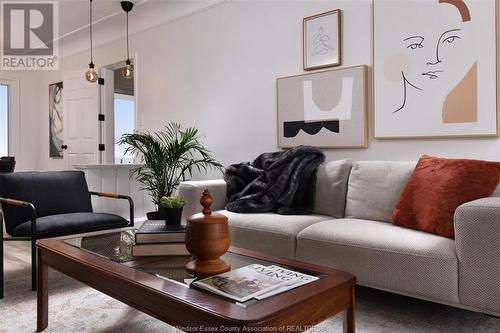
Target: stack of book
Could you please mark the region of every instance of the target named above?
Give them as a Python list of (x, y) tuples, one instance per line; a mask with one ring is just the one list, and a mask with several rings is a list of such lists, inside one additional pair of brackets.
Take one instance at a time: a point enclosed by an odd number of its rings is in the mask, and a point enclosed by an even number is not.
[(252, 264), (238, 269), (203, 279), (194, 281), (191, 285), (240, 302), (244, 302), (253, 299), (261, 300), (274, 295), (290, 290), (317, 280), (319, 277), (287, 269), (276, 265), (266, 266), (258, 264)]
[(182, 256), (189, 255), (185, 245), (185, 226), (168, 226), (165, 221), (159, 220), (146, 220), (140, 228), (135, 232), (135, 244), (132, 248), (132, 254), (134, 257), (143, 256)]

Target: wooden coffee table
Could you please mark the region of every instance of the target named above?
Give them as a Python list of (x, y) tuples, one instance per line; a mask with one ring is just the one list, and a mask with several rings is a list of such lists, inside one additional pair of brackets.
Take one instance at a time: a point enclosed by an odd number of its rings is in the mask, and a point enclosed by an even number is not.
[(318, 280), (311, 283), (260, 301), (251, 300), (242, 304), (190, 287), (184, 282), (191, 277), (184, 267), (190, 257), (151, 257), (133, 258), (129, 252), (134, 229), (125, 228), (107, 231), (47, 239), (37, 241), (38, 257), (37, 331), (43, 331), (48, 325), (48, 292), (47, 279), (49, 266), (73, 278), (122, 302), (184, 331), (239, 332), (273, 332), (304, 331), (326, 319), (342, 311), (344, 318), (343, 327), (345, 332), (355, 332), (354, 287), (356, 279), (352, 274), (337, 270), (232, 247), (222, 258), (231, 263), (233, 269), (255, 263), (267, 265), (275, 264), (296, 270), (319, 276)]

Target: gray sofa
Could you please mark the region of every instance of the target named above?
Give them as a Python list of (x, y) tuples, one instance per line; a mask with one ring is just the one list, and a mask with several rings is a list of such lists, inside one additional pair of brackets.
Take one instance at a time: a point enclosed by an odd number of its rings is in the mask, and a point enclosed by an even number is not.
[(275, 255), (328, 266), (348, 271), (356, 275), (359, 284), (418, 298), (500, 316), (500, 193), (499, 188), (492, 197), (476, 200), (462, 205), (456, 210), (454, 219), (456, 240), (397, 226), (390, 224), (392, 211), (400, 194), (415, 166), (415, 162), (396, 162), (339, 160), (323, 163), (318, 170), (315, 207), (313, 215), (287, 216), (270, 213), (252, 214), (239, 214), (224, 210), (226, 195), (226, 188), (224, 180), (192, 181), (181, 183), (178, 194), (185, 196), (188, 202), (184, 210), (185, 217), (200, 211), (199, 198), (203, 189), (208, 188), (214, 196), (214, 208), (229, 218), (232, 245)]

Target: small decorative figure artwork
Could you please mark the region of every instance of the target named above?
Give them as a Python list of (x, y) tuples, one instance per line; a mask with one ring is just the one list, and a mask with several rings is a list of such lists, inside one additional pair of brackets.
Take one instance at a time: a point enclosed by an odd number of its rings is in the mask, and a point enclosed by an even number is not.
[(303, 23), (303, 47), (304, 69), (309, 70), (339, 65), (341, 64), (341, 10), (334, 10), (328, 12), (304, 18)]

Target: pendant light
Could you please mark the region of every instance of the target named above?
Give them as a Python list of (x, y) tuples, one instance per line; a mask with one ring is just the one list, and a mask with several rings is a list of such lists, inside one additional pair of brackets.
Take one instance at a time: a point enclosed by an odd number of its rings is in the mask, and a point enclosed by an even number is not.
[(129, 25), (128, 16), (133, 7), (133, 3), (130, 1), (121, 1), (121, 4), (122, 8), (126, 13), (126, 34), (127, 56), (126, 65), (122, 70), (122, 76), (127, 79), (129, 79), (133, 77), (133, 67), (130, 60), (129, 53)]
[(92, 51), (93, 46), (92, 25), (92, 4), (93, 0), (90, 0), (90, 11), (89, 9), (90, 17), (89, 21), (90, 37), (90, 51), (91, 61), (89, 64), (89, 68), (86, 73), (86, 80), (90, 82), (96, 82), (98, 78), (98, 77), (97, 73), (94, 68), (93, 57), (93, 49)]

